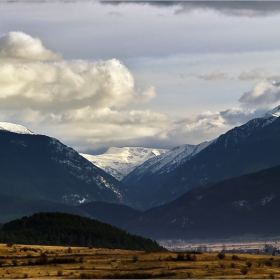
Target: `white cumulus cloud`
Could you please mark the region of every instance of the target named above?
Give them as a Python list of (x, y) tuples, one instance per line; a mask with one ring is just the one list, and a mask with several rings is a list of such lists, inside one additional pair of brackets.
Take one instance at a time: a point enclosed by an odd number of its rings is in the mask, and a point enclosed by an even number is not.
[(0, 60), (44, 60), (42, 61), (49, 60), (57, 60), (61, 59), (61, 55), (55, 53), (45, 48), (42, 44), (41, 40), (38, 38), (34, 38), (29, 35), (22, 32), (8, 32), (10, 33), (0, 36)]
[[(0, 84), (1, 88), (0, 99), (0, 107), (13, 109), (27, 107), (34, 110), (39, 110), (43, 112), (56, 113), (60, 111), (72, 109), (77, 109), (89, 106), (96, 109), (103, 108), (119, 108), (124, 107), (130, 104), (141, 102), (147, 102), (156, 97), (154, 86), (141, 93), (135, 91), (134, 84), (134, 80), (133, 76), (127, 68), (117, 59), (113, 59), (105, 61), (91, 62), (81, 60), (73, 61), (57, 60), (59, 61), (48, 61), (59, 57), (50, 51), (45, 49), (40, 40), (30, 36), (21, 32), (10, 32), (9, 34), (0, 37), (0, 58), (5, 58), (5, 62), (0, 64)], [(21, 61), (13, 61), (14, 58), (21, 58)]]

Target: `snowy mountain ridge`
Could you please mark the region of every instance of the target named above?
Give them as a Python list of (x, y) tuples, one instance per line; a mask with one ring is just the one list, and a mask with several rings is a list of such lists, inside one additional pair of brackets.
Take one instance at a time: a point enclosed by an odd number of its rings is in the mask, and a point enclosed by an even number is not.
[(21, 134), (35, 134), (29, 130), (25, 127), (21, 125), (11, 123), (7, 122), (0, 122), (0, 130), (2, 131), (6, 131)]
[(267, 119), (272, 117), (276, 118), (280, 117), (280, 106), (278, 106), (273, 109), (267, 112), (263, 115), (262, 114), (262, 118)]
[(230, 142), (233, 145), (235, 145), (240, 141), (249, 136), (254, 132), (263, 128), (271, 124), (280, 117), (280, 106), (278, 106), (273, 109), (267, 112), (260, 117), (259, 118), (255, 118), (242, 125), (238, 127), (236, 127), (230, 130), (225, 134), (217, 138), (217, 141), (224, 141), (224, 136), (225, 138), (225, 150)]
[(191, 157), (198, 153), (210, 144), (212, 143), (210, 142), (202, 142), (201, 144), (195, 145), (188, 144), (182, 145), (175, 147), (165, 154), (161, 156), (162, 160), (157, 164), (153, 164), (151, 169), (149, 170), (153, 173), (157, 172), (161, 173), (166, 172), (168, 173), (183, 163)]
[(134, 182), (140, 180), (144, 176), (145, 176), (157, 173), (157, 174), (168, 173), (170, 172), (179, 166), (211, 144), (215, 140), (207, 142), (203, 142), (197, 145), (186, 144), (177, 146), (165, 153), (159, 156), (150, 159), (146, 161), (141, 165), (136, 168), (124, 180), (124, 183), (132, 177), (134, 178)]
[[(123, 182), (132, 183), (131, 178), (134, 177), (133, 182), (135, 183), (143, 177), (148, 176), (152, 174), (159, 174), (168, 173), (175, 169), (190, 159), (201, 151), (208, 146), (216, 142), (221, 140), (219, 136), (218, 138), (208, 142), (204, 142), (197, 145), (191, 145), (187, 144), (178, 146), (161, 155), (157, 157), (152, 158), (146, 161), (141, 165), (136, 168), (125, 178)], [(254, 119), (241, 126), (240, 126), (238, 130), (232, 128), (232, 133), (226, 135), (225, 148), (227, 147), (229, 141), (237, 143), (241, 139), (248, 137), (252, 132), (273, 122), (280, 116), (280, 106), (278, 106), (273, 109), (267, 112), (259, 118)]]
[(140, 147), (124, 147), (120, 148), (114, 147), (110, 147), (104, 154), (96, 155), (91, 155), (82, 153), (80, 154), (95, 165), (107, 172), (114, 177), (120, 181), (125, 176), (134, 170), (138, 166), (147, 160), (152, 158), (156, 158), (161, 155), (166, 153), (169, 150), (163, 149), (156, 149)]

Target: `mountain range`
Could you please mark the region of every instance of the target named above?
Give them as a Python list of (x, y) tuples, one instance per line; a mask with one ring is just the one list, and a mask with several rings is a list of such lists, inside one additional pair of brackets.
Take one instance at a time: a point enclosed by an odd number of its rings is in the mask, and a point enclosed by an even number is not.
[[(241, 235), (246, 233), (267, 235), (280, 233), (278, 222), (270, 216), (273, 210), (277, 213), (279, 175), (280, 167), (280, 105), (260, 117), (252, 120), (243, 125), (232, 129), (213, 140), (196, 145), (185, 144), (169, 150), (127, 147), (118, 149), (114, 148), (109, 149), (106, 156), (99, 162), (126, 176), (118, 180), (88, 160), (73, 149), (65, 145), (58, 140), (44, 135), (37, 135), (21, 125), (0, 122), (0, 142), (1, 146), (0, 169), (0, 198), (4, 206), (0, 212), (0, 222), (5, 222), (15, 217), (40, 211), (53, 211), (51, 209), (99, 219), (132, 232), (153, 238), (190, 238), (194, 237)], [(266, 220), (269, 228), (263, 226)], [(11, 201), (11, 207), (5, 201)], [(114, 168), (120, 166), (119, 170)]]
[[(168, 172), (163, 170), (159, 172), (152, 172), (153, 164), (148, 169), (144, 169), (153, 159), (146, 162), (141, 165), (121, 181), (132, 188), (126, 188), (128, 195), (137, 199), (137, 203), (142, 209), (146, 209), (172, 201), (192, 188), (202, 185), (254, 172), (280, 164), (280, 151), (279, 147), (280, 135), (280, 106), (279, 106), (259, 118), (254, 119), (241, 126), (232, 129), (209, 143), (204, 143), (204, 148), (200, 149), (195, 155), (190, 154), (179, 164), (175, 168)], [(139, 175), (139, 170), (144, 170), (144, 172)]]
[(191, 145), (187, 144), (178, 146), (163, 154), (148, 160), (134, 169), (134, 170), (124, 177), (122, 181), (125, 185), (132, 186), (125, 189), (129, 197), (133, 197), (139, 208), (145, 208), (150, 206), (145, 204), (145, 202), (149, 202), (151, 198), (153, 199), (157, 191), (159, 191), (160, 187), (171, 175), (173, 170), (176, 170), (178, 167), (208, 146), (212, 142), (204, 142), (197, 145)]

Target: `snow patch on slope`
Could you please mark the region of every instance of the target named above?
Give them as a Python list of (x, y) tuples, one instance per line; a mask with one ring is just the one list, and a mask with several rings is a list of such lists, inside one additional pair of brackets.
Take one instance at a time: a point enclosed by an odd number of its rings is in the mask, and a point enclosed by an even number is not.
[(169, 150), (161, 149), (155, 149), (139, 147), (126, 147), (120, 148), (114, 147), (110, 147), (104, 154), (98, 155), (93, 155), (85, 154), (81, 153), (81, 155), (94, 164), (119, 180), (122, 180), (124, 176), (125, 176), (134, 170), (138, 166), (147, 160), (153, 158), (157, 157), (167, 152)]
[(117, 179), (117, 180), (121, 181), (123, 179), (124, 175), (121, 173), (117, 171), (117, 170), (107, 166), (107, 167), (104, 168), (105, 173), (106, 172)]
[(237, 200), (233, 202), (233, 206), (234, 206), (239, 209), (244, 209), (251, 210), (251, 206), (247, 200), (244, 200), (240, 199), (238, 200)]
[(7, 122), (0, 122), (0, 131), (7, 131), (20, 134), (35, 134), (29, 130), (25, 127), (21, 125), (11, 123)]
[(263, 206), (269, 202), (274, 198), (277, 196), (275, 194), (271, 194), (267, 196), (262, 199), (261, 198), (261, 203)]

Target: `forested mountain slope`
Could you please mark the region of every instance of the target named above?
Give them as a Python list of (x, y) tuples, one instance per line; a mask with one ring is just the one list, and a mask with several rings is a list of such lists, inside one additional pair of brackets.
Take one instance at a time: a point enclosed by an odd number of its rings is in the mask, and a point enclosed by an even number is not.
[(22, 196), (33, 199), (48, 200), (76, 205), (88, 201), (93, 201), (97, 200), (110, 202), (129, 203), (129, 200), (125, 196), (120, 189), (120, 182), (88, 161), (73, 149), (63, 144), (56, 139), (47, 136), (30, 133), (26, 133), (27, 129), (22, 133), (14, 130), (14, 126), (4, 126), (4, 129), (0, 129), (0, 193), (18, 196)]
[(249, 235), (256, 237), (261, 237), (280, 236), (280, 230), (279, 210), (280, 198), (280, 166), (276, 166), (268, 169), (215, 183), (194, 188), (170, 203), (153, 208), (145, 212), (136, 219), (127, 224), (126, 229), (133, 233), (152, 238), (159, 239), (185, 239), (233, 237)]

